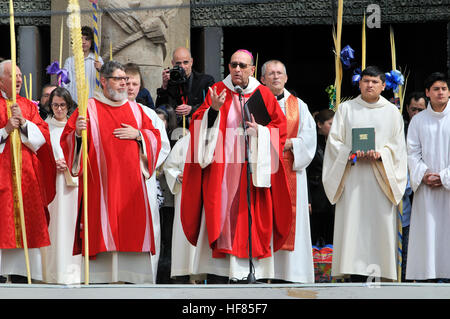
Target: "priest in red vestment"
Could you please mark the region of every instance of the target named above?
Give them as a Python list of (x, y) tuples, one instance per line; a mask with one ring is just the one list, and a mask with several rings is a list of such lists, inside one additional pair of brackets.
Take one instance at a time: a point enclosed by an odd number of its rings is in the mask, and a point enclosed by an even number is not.
[[(184, 170), (181, 204), (181, 218), (184, 231), (188, 240), (197, 247), (197, 255), (194, 259), (196, 273), (211, 273), (222, 276), (239, 277), (246, 273), (248, 265), (245, 259), (249, 257), (249, 243), (247, 185), (247, 166), (249, 162), (252, 171), (250, 184), (252, 226), (251, 231), (252, 257), (259, 259), (272, 256), (273, 251), (280, 249), (286, 241), (292, 221), (292, 212), (282, 156), (286, 135), (286, 118), (271, 91), (251, 76), (255, 69), (251, 53), (245, 50), (238, 50), (232, 55), (229, 65), (230, 74), (222, 81), (217, 83), (211, 88), (203, 104), (193, 115), (193, 123), (190, 127), (191, 140)], [(258, 124), (254, 119), (247, 121), (250, 147), (250, 161), (245, 158), (245, 146), (242, 125), (241, 105), (239, 90), (242, 90), (242, 102), (246, 101), (258, 90), (263, 101), (261, 113), (267, 112), (270, 118), (268, 123)], [(256, 276), (270, 279), (273, 265), (256, 266)], [(207, 255), (214, 257), (208, 260)], [(203, 252), (210, 249), (209, 254)], [(223, 262), (217, 260), (227, 259)]]
[[(21, 150), (20, 154), (21, 162), (23, 208), (24, 212), (27, 243), (29, 250), (31, 275), (32, 279), (42, 279), (41, 266), (39, 260), (39, 248), (50, 244), (48, 232), (48, 213), (47, 206), (53, 199), (55, 195), (55, 186), (56, 166), (52, 151), (48, 126), (41, 118), (37, 106), (29, 100), (18, 95), (22, 84), (22, 75), (20, 69), (16, 66), (16, 87), (12, 88), (11, 61), (7, 60), (0, 64), (0, 171), (0, 201), (1, 205), (0, 214), (0, 257), (2, 273), (25, 275), (26, 266), (23, 250), (18, 250), (14, 248), (23, 248), (23, 242), (19, 207), (17, 203), (17, 187), (13, 178), (12, 149), (10, 134), (16, 128), (20, 129)], [(16, 90), (16, 105), (12, 100), (12, 90)]]
[[(79, 115), (78, 111), (74, 112), (67, 123), (60, 140), (66, 161), (72, 174), (82, 180), (82, 174), (88, 173), (88, 228), (89, 256), (97, 261), (92, 263), (92, 282), (111, 282), (122, 281), (139, 283), (146, 282), (153, 282), (155, 275), (151, 273), (150, 254), (155, 254), (155, 248), (151, 210), (148, 199), (145, 181), (151, 176), (156, 165), (161, 145), (160, 133), (152, 124), (151, 120), (135, 102), (128, 101), (127, 86), (127, 78), (124, 67), (119, 62), (109, 61), (103, 65), (100, 71), (100, 79), (102, 90), (95, 93), (94, 97), (88, 100), (86, 119)], [(83, 208), (83, 183), (79, 182), (79, 208), (80, 214), (74, 247), (74, 253), (84, 253)], [(81, 132), (87, 129), (88, 168), (81, 167)]]

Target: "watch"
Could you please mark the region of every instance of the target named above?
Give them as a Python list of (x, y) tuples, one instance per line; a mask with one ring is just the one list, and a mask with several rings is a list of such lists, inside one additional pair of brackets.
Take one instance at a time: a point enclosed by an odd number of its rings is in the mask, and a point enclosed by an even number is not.
[(141, 142), (142, 140), (141, 134), (140, 134), (136, 137), (136, 141)]

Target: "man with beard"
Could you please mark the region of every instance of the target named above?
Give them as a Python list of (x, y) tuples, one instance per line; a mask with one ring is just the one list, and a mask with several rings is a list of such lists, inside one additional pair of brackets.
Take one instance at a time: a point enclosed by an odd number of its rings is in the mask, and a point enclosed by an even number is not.
[[(93, 98), (88, 100), (87, 111), (87, 118), (81, 117), (77, 109), (69, 120), (61, 137), (61, 144), (67, 164), (72, 174), (82, 179), (83, 173), (88, 172), (88, 230), (90, 266), (90, 277), (92, 282), (116, 282), (151, 283), (155, 280), (151, 265), (151, 255), (155, 254), (155, 248), (152, 216), (147, 194), (145, 181), (151, 176), (155, 168), (161, 147), (160, 132), (154, 128), (150, 119), (136, 103), (128, 101), (127, 86), (127, 76), (124, 68), (119, 62), (109, 61), (103, 65), (100, 71), (101, 92), (96, 92)], [(84, 253), (84, 220), (79, 216), (73, 253)], [(81, 164), (81, 131), (87, 129), (88, 167), (84, 168)], [(83, 211), (83, 183), (80, 183), (79, 196), (79, 212)]]

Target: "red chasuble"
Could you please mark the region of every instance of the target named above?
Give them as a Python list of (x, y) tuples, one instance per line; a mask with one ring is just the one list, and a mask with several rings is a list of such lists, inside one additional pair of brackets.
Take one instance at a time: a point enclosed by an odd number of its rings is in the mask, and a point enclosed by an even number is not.
[[(87, 134), (88, 152), (88, 168), (81, 167), (82, 160), (80, 155), (79, 186), (79, 213), (74, 250), (75, 254), (84, 253), (83, 206), (83, 174), (88, 173), (88, 220), (89, 254), (91, 258), (101, 252), (110, 251), (133, 252), (148, 252), (155, 253), (155, 248), (151, 212), (146, 189), (145, 178), (141, 169), (141, 156), (139, 143), (135, 140), (122, 140), (115, 137), (112, 132), (124, 123), (139, 129), (143, 137), (142, 142), (146, 149), (148, 169), (150, 176), (154, 170), (161, 146), (159, 131), (153, 127), (151, 121), (136, 103), (127, 102), (120, 106), (112, 106), (103, 103), (96, 99), (90, 99), (87, 108), (88, 120)], [(69, 119), (63, 132), (60, 141), (68, 167), (73, 174), (77, 173), (77, 169), (74, 170), (74, 160), (76, 149), (75, 125), (78, 114), (77, 109)]]
[[(209, 165), (202, 169), (195, 161), (196, 129), (195, 121), (201, 120), (211, 104), (211, 99), (208, 94), (203, 105), (194, 113), (190, 127), (191, 142), (184, 169), (180, 215), (184, 231), (190, 243), (196, 245), (200, 229), (202, 210), (204, 208), (209, 243), (213, 253), (213, 257), (224, 257), (226, 253), (242, 258), (248, 258), (248, 219), (246, 162), (241, 165), (240, 172), (236, 173), (238, 186), (230, 201), (230, 190), (224, 181), (227, 176), (227, 168), (224, 161), (216, 160)], [(290, 200), (283, 163), (281, 156), (286, 138), (286, 118), (270, 90), (264, 86), (258, 85), (251, 93), (244, 96), (246, 101), (255, 91), (257, 87), (260, 91), (271, 119), (266, 128), (273, 129), (270, 136), (272, 143), (272, 161), (278, 162), (278, 169), (270, 175), (271, 187), (266, 188), (250, 186), (251, 192), (252, 236), (252, 257), (261, 258), (271, 256), (271, 242), (273, 237), (273, 251), (279, 250), (286, 240), (291, 226), (292, 213)], [(219, 93), (225, 88), (227, 93), (225, 102), (220, 110), (220, 122), (219, 127), (221, 135), (215, 149), (215, 154), (229, 155), (223, 143), (232, 130), (227, 129), (229, 122), (228, 116), (234, 112), (239, 112), (237, 119), (240, 115), (240, 111), (236, 111), (237, 94), (228, 88), (223, 81), (214, 85)], [(227, 241), (228, 248), (220, 242), (223, 238)], [(234, 107), (235, 111), (229, 111)], [(225, 204), (227, 211), (223, 209)]]
[[(36, 248), (50, 245), (48, 229), (49, 216), (47, 206), (54, 199), (55, 191), (56, 166), (53, 154), (48, 127), (47, 123), (40, 118), (37, 106), (23, 97), (17, 96), (17, 103), (21, 109), (23, 117), (37, 126), (47, 142), (40, 147), (36, 153), (29, 148), (22, 142), (21, 149), (22, 165), (21, 169), (22, 179), (22, 195), (28, 248)], [(1, 205), (0, 212), (0, 248), (23, 248), (22, 233), (18, 206), (14, 204), (14, 195), (11, 142), (9, 137), (5, 144), (3, 151), (0, 155), (0, 201)], [(0, 96), (0, 127), (5, 127), (8, 120), (7, 107), (7, 101)]]

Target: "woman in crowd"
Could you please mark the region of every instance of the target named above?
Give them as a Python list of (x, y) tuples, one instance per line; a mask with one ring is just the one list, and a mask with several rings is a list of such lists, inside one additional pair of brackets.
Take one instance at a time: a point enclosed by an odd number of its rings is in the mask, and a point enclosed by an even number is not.
[(43, 262), (43, 275), (44, 281), (48, 283), (69, 284), (79, 284), (81, 280), (81, 255), (72, 256), (75, 227), (77, 216), (78, 184), (78, 180), (70, 175), (64, 157), (63, 152), (60, 146), (60, 138), (68, 118), (71, 113), (74, 109), (74, 102), (68, 90), (62, 87), (58, 87), (52, 91), (49, 100), (50, 111), (47, 120), (49, 127), (52, 145), (57, 167), (56, 188), (56, 195), (53, 201), (48, 207), (50, 217), (49, 232), (51, 245), (47, 247), (42, 248)]
[(322, 182), (322, 170), (324, 153), (327, 137), (333, 121), (334, 111), (330, 109), (323, 109), (315, 115), (315, 117), (317, 128), (317, 144), (315, 156), (307, 169), (311, 207), (311, 213), (310, 224), (311, 228), (312, 244), (321, 247), (328, 244), (332, 244), (333, 240), (334, 220), (334, 207), (329, 201), (325, 193)]

